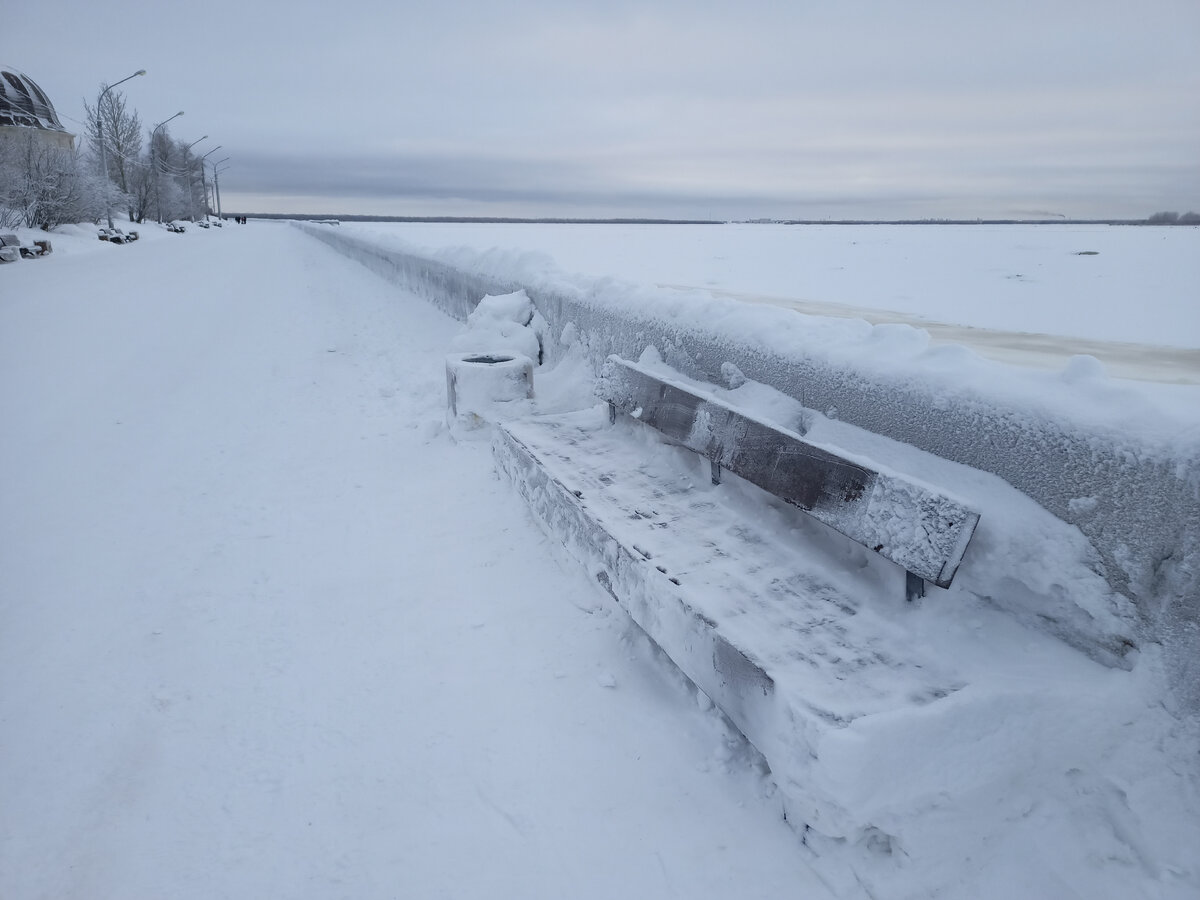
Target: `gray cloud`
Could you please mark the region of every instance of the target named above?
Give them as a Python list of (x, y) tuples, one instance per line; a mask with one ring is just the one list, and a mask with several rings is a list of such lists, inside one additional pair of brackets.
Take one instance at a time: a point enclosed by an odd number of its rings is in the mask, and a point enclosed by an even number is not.
[(71, 0), (54, 5), (73, 26), (45, 40), (45, 6), (17, 5), (4, 14), (10, 64), (29, 73), (48, 91), (62, 113), (82, 119), (82, 98), (140, 66), (150, 73), (122, 87), (148, 125), (186, 108), (171, 128), (189, 141), (207, 132), (233, 158), (221, 186), (227, 203), (267, 203), (283, 210), (304, 202), (343, 203), (342, 213), (394, 204), (398, 214), (497, 213), (740, 216), (781, 215), (1012, 215), (1016, 209), (1061, 209), (1076, 216), (1141, 216), (1161, 208), (1199, 208), (1200, 97), (1200, 7), (1193, 0), (1008, 2), (983, 7), (959, 2), (810, 4), (606, 0), (565, 4), (548, 0), (359, 2), (335, 13), (327, 2), (249, 3), (209, 0), (203, 13), (160, 3), (115, 0), (102, 6)]

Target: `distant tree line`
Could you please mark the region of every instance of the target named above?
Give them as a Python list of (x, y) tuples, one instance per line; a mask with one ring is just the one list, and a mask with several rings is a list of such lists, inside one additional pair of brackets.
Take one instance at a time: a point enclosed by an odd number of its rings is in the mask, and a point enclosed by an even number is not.
[[(71, 150), (41, 142), (35, 128), (0, 141), (0, 227), (24, 226), (49, 230), (63, 224), (99, 220), (109, 211), (125, 211), (131, 221), (189, 219), (209, 213), (208, 187), (200, 158), (190, 152), (187, 143), (171, 139), (166, 127), (153, 128), (144, 139), (142, 124), (137, 112), (129, 109), (121, 92), (109, 91), (95, 107), (85, 103), (87, 118), (85, 133)], [(108, 178), (104, 177), (104, 162), (101, 157), (101, 133), (106, 151)]]
[(1200, 224), (1200, 214), (1190, 211), (1183, 214), (1175, 212), (1159, 212), (1152, 215), (1146, 220), (1147, 224), (1156, 225), (1196, 225)]

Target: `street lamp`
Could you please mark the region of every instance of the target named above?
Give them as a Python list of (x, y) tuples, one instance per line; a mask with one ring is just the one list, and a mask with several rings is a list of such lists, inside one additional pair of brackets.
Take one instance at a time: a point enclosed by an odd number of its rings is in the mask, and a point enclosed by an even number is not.
[(222, 145), (221, 144), (209, 151), (200, 158), (200, 164), (202, 179), (202, 193), (204, 204), (204, 217), (206, 222), (209, 215), (209, 206), (204, 161), (208, 156), (220, 149)]
[(226, 157), (213, 164), (214, 180), (214, 186), (216, 199), (218, 219), (222, 219), (221, 203), (219, 187), (219, 172), (221, 171), (218, 167), (223, 163), (228, 161), (231, 157)]
[(156, 158), (155, 145), (154, 140), (155, 134), (169, 122), (185, 114), (182, 110), (157, 125), (151, 130), (151, 156), (155, 179), (155, 195), (158, 223), (162, 225), (161, 201), (159, 183), (159, 174)]
[(103, 119), (102, 106), (104, 98), (113, 88), (135, 77), (145, 75), (146, 71), (142, 69), (115, 83), (104, 88), (98, 98), (96, 113), (97, 121), (97, 130), (100, 146), (105, 183), (105, 196), (106, 216), (109, 230), (114, 227), (111, 212), (111, 206), (109, 200), (110, 185), (104, 136), (103, 131)]
[(192, 221), (195, 221), (194, 186), (191, 169), (188, 163), (188, 153), (193, 146), (209, 138), (205, 135), (187, 146), (184, 151), (184, 164), (187, 171), (189, 192), (189, 204), (192, 214)]

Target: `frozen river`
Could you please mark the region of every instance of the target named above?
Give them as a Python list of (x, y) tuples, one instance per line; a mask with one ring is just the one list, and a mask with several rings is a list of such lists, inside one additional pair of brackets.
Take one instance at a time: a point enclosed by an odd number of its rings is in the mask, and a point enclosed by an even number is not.
[(354, 223), (342, 227), (389, 237), (423, 248), (525, 251), (568, 272), (597, 275), (678, 290), (705, 289), (714, 295), (793, 308), (805, 314), (861, 318), (873, 324), (908, 324), (928, 330), (934, 342), (966, 344), (984, 356), (1005, 362), (1056, 369), (1077, 354), (1096, 356), (1112, 376), (1177, 383), (1200, 382), (1200, 229), (1093, 225), (870, 225), (802, 226), (745, 224), (713, 225), (668, 225), (432, 223)]

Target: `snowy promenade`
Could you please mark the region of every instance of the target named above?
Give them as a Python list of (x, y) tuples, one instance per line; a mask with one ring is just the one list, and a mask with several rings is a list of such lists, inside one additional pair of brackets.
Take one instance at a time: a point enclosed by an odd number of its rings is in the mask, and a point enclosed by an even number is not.
[(828, 897), (801, 847), (714, 716), (692, 705), (687, 691), (601, 602), (585, 575), (564, 563), (493, 469), (486, 443), (452, 443), (443, 429), (443, 357), (459, 324), (286, 225), (254, 224), (179, 236), (155, 233), (128, 248), (88, 247), (0, 271), (0, 817), (0, 898), (391, 898)]

